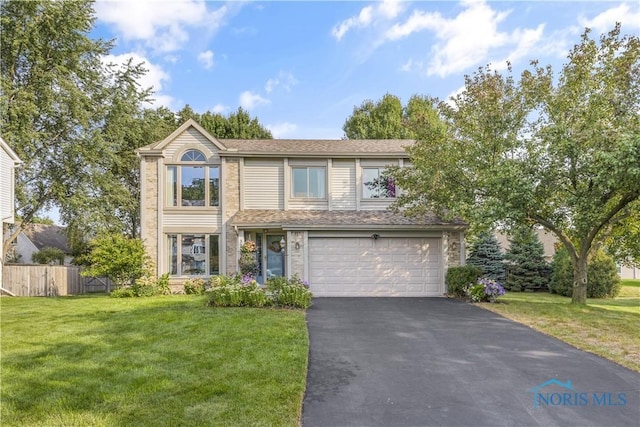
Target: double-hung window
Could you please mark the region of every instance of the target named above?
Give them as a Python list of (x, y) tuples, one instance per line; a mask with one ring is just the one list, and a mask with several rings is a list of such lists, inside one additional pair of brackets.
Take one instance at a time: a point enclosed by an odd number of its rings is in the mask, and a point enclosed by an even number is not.
[(384, 175), (384, 167), (364, 167), (362, 175), (362, 196), (364, 199), (385, 198), (396, 198), (396, 187), (392, 178)]
[(219, 166), (205, 164), (206, 159), (203, 153), (197, 150), (193, 149), (185, 152), (180, 159), (180, 164), (167, 166), (166, 174), (167, 184), (167, 204), (170, 206), (206, 206), (215, 207), (219, 206), (220, 172)]
[(292, 183), (291, 187), (292, 197), (297, 198), (326, 198), (326, 167), (296, 167), (298, 166), (292, 168)]

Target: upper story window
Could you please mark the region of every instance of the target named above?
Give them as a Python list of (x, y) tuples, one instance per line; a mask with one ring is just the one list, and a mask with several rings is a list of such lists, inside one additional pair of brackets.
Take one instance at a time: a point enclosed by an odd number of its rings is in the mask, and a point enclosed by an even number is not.
[(220, 170), (218, 166), (204, 164), (206, 159), (203, 153), (197, 150), (188, 150), (182, 155), (181, 160), (185, 164), (173, 165), (167, 166), (167, 200), (169, 206), (211, 206), (215, 207), (219, 206), (219, 194)]
[(363, 181), (362, 195), (364, 199), (385, 198), (396, 198), (396, 185), (391, 177), (384, 176), (384, 167), (367, 167), (363, 169)]
[(326, 193), (325, 189), (326, 185), (326, 168), (322, 167), (292, 167), (292, 183), (291, 187), (292, 193), (292, 197), (297, 198), (326, 198)]

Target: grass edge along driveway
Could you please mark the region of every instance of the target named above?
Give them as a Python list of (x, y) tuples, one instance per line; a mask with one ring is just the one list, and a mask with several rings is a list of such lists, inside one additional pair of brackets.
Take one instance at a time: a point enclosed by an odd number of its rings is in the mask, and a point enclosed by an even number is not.
[(499, 298), (496, 304), (483, 303), (479, 306), (566, 342), (575, 347), (601, 356), (640, 373), (640, 297), (640, 280), (623, 280), (620, 295), (613, 299), (588, 299), (586, 306), (574, 305), (570, 303), (571, 299), (554, 294), (537, 292), (533, 293), (510, 292)]
[(85, 297), (35, 298), (0, 298), (2, 426), (70, 425), (96, 426), (237, 425), (298, 425), (306, 379), (308, 338), (304, 312), (298, 310), (210, 308), (202, 297), (187, 296), (117, 299), (101, 296)]

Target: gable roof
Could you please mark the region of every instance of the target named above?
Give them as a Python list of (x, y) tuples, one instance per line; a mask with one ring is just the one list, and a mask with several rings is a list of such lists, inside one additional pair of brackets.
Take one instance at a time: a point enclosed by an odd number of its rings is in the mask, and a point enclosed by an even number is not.
[(20, 159), (17, 155), (5, 141), (0, 135), (0, 147), (6, 152), (10, 159), (14, 161), (15, 164), (19, 164), (23, 162)]
[(226, 147), (221, 142), (211, 135), (194, 120), (193, 119), (189, 119), (163, 140), (141, 147), (136, 151), (140, 153), (151, 154), (160, 154), (162, 149), (164, 149), (168, 144), (172, 142), (180, 135), (191, 127), (195, 128), (200, 133), (209, 141), (220, 150), (226, 150)]
[(369, 229), (373, 226), (378, 227), (386, 227), (396, 229), (422, 229), (437, 228), (466, 229), (468, 224), (459, 220), (445, 221), (434, 215), (427, 215), (419, 218), (407, 217), (402, 214), (387, 210), (383, 211), (337, 211), (315, 210), (242, 210), (235, 214), (230, 221), (233, 226), (248, 228), (282, 228), (286, 230), (301, 229)]
[(278, 157), (288, 156), (305, 157), (378, 157), (407, 158), (406, 148), (414, 144), (414, 140), (393, 139), (383, 140), (326, 140), (298, 139), (218, 139), (211, 135), (194, 120), (189, 119), (163, 140), (148, 145), (135, 150), (141, 155), (163, 155), (162, 150), (184, 132), (192, 127), (200, 133), (215, 146), (219, 149), (219, 156), (235, 156)]
[(222, 143), (229, 149), (226, 153), (221, 151), (220, 156), (239, 155), (264, 156), (277, 154), (279, 156), (305, 156), (324, 157), (328, 156), (335, 157), (347, 157), (355, 155), (364, 156), (369, 155), (379, 157), (407, 157), (406, 147), (413, 145), (413, 140), (392, 139), (386, 140), (320, 140), (298, 139), (221, 139)]
[(66, 254), (70, 254), (71, 250), (68, 244), (67, 238), (64, 232), (64, 228), (56, 225), (40, 224), (29, 224), (22, 232), (36, 247), (39, 251), (46, 247), (53, 247), (61, 250)]

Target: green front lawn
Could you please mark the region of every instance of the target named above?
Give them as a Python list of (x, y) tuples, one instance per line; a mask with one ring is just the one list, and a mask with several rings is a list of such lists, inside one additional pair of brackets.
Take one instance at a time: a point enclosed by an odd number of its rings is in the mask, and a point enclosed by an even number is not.
[(571, 305), (569, 298), (547, 293), (520, 293), (512, 292), (500, 297), (496, 304), (482, 303), (481, 306), (547, 334), (558, 338), (580, 349), (595, 353), (636, 371), (640, 372), (640, 308), (640, 280), (625, 280), (619, 296), (614, 299), (589, 299), (586, 306)]
[(1, 424), (8, 426), (109, 426), (298, 425), (305, 384), (308, 348), (308, 341), (304, 311), (260, 309), (226, 309), (206, 307), (203, 297), (181, 296), (145, 298), (114, 299), (103, 296), (87, 297), (35, 298), (1, 298)]

